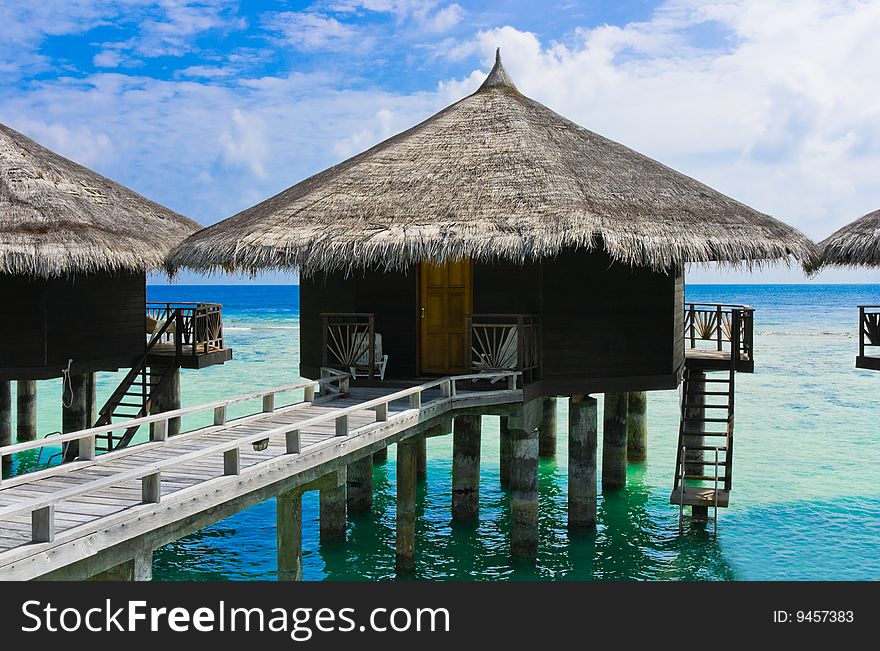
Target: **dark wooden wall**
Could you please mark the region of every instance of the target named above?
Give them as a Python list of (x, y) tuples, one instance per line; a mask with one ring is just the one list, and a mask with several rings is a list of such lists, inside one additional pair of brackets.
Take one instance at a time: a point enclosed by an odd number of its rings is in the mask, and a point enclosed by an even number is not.
[[(548, 395), (675, 388), (684, 362), (683, 333), (684, 284), (682, 274), (664, 274), (613, 263), (604, 253), (571, 252), (535, 264), (523, 266), (511, 264), (474, 264), (472, 314), (540, 314), (542, 327), (543, 370), (541, 384), (533, 389)], [(321, 312), (373, 312), (376, 316), (376, 331), (383, 335), (383, 351), (390, 355), (386, 380), (418, 378), (419, 323), (418, 318), (418, 280), (415, 268), (407, 272), (362, 272), (346, 279), (341, 273), (300, 280), (300, 302), (301, 375), (313, 378), (319, 377), (322, 352)]]
[(60, 376), (69, 359), (73, 359), (72, 372), (79, 373), (127, 367), (145, 351), (145, 305), (146, 297), (145, 274), (135, 274), (79, 276), (67, 279), (38, 280), (9, 276), (0, 277), (0, 291), (5, 309), (4, 318), (0, 319), (0, 379), (45, 379)]
[(382, 335), (383, 352), (390, 355), (385, 379), (410, 379), (417, 376), (417, 361), (419, 330), (417, 298), (418, 286), (416, 268), (403, 272), (361, 272), (346, 278), (342, 272), (300, 279), (300, 372), (303, 377), (319, 378), (322, 355), (321, 312), (371, 312), (375, 314), (375, 330)]

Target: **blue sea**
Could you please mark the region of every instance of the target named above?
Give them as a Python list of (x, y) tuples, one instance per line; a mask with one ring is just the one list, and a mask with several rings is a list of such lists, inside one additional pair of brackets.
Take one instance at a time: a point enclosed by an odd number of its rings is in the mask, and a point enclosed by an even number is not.
[[(880, 285), (688, 285), (687, 300), (703, 302), (747, 303), (756, 309), (756, 372), (737, 377), (736, 455), (730, 508), (720, 512), (717, 537), (707, 528), (689, 528), (679, 535), (677, 508), (668, 504), (673, 474), (678, 423), (678, 392), (649, 393), (649, 447), (647, 464), (629, 466), (627, 490), (600, 496), (598, 529), (574, 536), (566, 530), (566, 402), (560, 398), (558, 458), (540, 464), (540, 551), (537, 563), (511, 564), (508, 553), (508, 514), (506, 496), (499, 487), (497, 418), (483, 418), (480, 522), (472, 527), (451, 526), (451, 436), (428, 440), (428, 480), (419, 487), (416, 578), (448, 580), (666, 580), (880, 580), (880, 373), (854, 369), (857, 340), (857, 304), (880, 304)], [(183, 406), (298, 381), (298, 288), (294, 286), (149, 286), (150, 301), (215, 301), (224, 304), (225, 339), (234, 350), (233, 362), (206, 370), (181, 372)], [(275, 579), (274, 503), (268, 501), (157, 551), (153, 576), (160, 580), (240, 580)], [(394, 579), (394, 448), (387, 463), (375, 466), (375, 507), (372, 515), (351, 518), (345, 543), (319, 544), (317, 494), (304, 497), (304, 579)], [(39, 428), (42, 435), (60, 427), (60, 381), (40, 382)], [(120, 375), (99, 375), (99, 401), (111, 393)]]

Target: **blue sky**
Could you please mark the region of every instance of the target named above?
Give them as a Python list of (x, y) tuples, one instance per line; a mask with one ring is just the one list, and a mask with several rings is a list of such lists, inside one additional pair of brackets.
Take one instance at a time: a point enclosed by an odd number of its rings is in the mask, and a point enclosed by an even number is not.
[[(501, 46), (507, 68), (522, 91), (582, 125), (636, 149), (798, 227), (815, 240), (880, 205), (880, 79), (875, 68), (880, 56), (880, 3), (876, 0), (691, 0), (592, 2), (397, 0), (331, 0), (284, 2), (219, 0), (144, 2), (137, 0), (3, 0), (0, 11), (0, 120), (43, 144), (207, 225), (223, 219), (417, 122), (475, 89), (490, 67), (495, 47)], [(691, 270), (691, 281), (802, 281), (800, 272), (774, 268), (754, 275), (711, 269)], [(875, 271), (828, 271), (819, 278), (827, 282), (879, 282)]]

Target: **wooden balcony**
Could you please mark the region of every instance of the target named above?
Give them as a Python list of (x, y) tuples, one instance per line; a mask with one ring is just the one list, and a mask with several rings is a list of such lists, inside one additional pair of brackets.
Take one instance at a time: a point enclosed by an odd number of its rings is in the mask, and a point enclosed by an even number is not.
[[(174, 365), (184, 368), (197, 369), (224, 363), (232, 358), (232, 350), (224, 346), (222, 316), (222, 308), (221, 304), (205, 303), (147, 303), (146, 315), (148, 344), (152, 343), (147, 354), (147, 363)], [(158, 340), (152, 341), (158, 332)]]
[(859, 353), (855, 364), (857, 368), (873, 370), (880, 370), (880, 306), (859, 306)]
[(689, 367), (710, 370), (723, 370), (731, 367), (732, 363), (736, 371), (750, 373), (754, 371), (754, 308), (743, 305), (699, 303), (686, 303), (685, 308), (684, 324), (686, 362)]
[(524, 387), (541, 379), (541, 343), (540, 316), (528, 314), (477, 314), (468, 316), (468, 348), (470, 352), (470, 371), (477, 373), (495, 373), (507, 371), (521, 372), (520, 381)]

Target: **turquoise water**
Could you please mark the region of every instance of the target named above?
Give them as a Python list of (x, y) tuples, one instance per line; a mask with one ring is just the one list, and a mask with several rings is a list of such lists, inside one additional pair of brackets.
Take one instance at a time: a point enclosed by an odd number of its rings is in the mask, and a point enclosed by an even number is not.
[[(697, 528), (678, 534), (677, 508), (667, 504), (672, 479), (678, 421), (678, 394), (672, 391), (649, 394), (649, 456), (647, 464), (629, 467), (627, 490), (600, 496), (598, 528), (593, 533), (570, 535), (565, 526), (567, 473), (564, 401), (560, 399), (558, 459), (540, 464), (540, 551), (537, 564), (511, 564), (508, 554), (507, 504), (498, 482), (498, 419), (483, 418), (481, 519), (475, 527), (451, 527), (449, 508), (451, 489), (451, 436), (428, 440), (428, 480), (419, 488), (416, 578), (476, 580), (697, 579), (703, 580), (844, 579), (880, 579), (880, 382), (880, 373), (855, 370), (857, 304), (880, 304), (880, 286), (688, 286), (688, 300), (748, 303), (756, 308), (756, 373), (738, 376), (734, 486), (730, 508), (721, 512), (717, 539)], [(189, 405), (298, 380), (297, 288), (293, 287), (189, 286), (149, 287), (150, 300), (200, 300), (224, 302), (225, 334), (236, 358), (224, 367), (182, 372), (183, 404)], [(153, 576), (159, 580), (274, 579), (274, 503), (264, 503), (157, 551)], [(389, 579), (394, 577), (394, 448), (387, 463), (375, 467), (375, 513), (351, 519), (346, 543), (319, 545), (317, 530), (318, 504), (314, 492), (304, 498), (304, 579)], [(41, 434), (60, 428), (60, 382), (40, 382), (39, 413)], [(99, 399), (108, 395), (118, 380), (116, 373), (99, 375)]]

